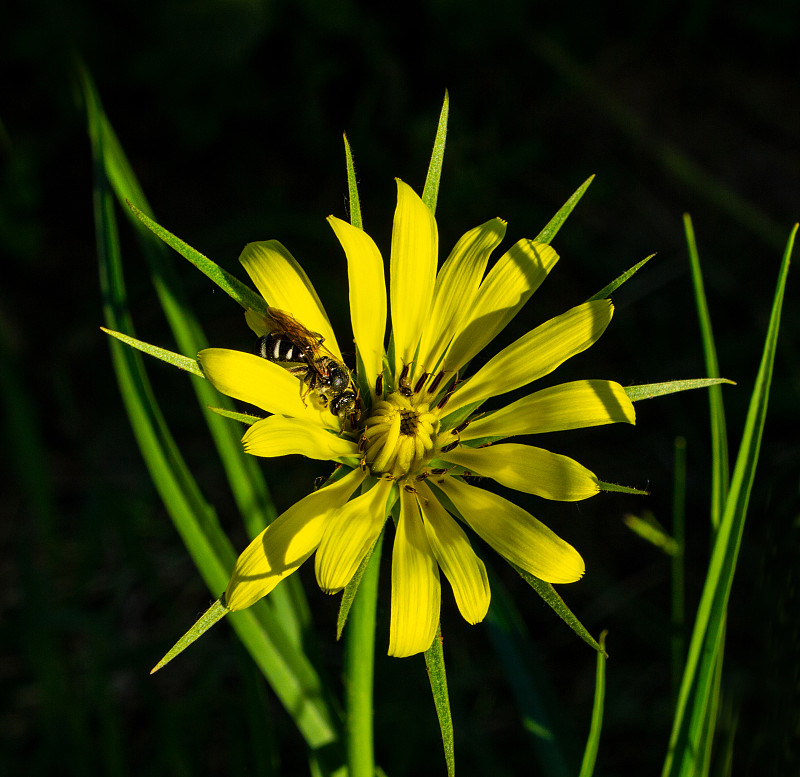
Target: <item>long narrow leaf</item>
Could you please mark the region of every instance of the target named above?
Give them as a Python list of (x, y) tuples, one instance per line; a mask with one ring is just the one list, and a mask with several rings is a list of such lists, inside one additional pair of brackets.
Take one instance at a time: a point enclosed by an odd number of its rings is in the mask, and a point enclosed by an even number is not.
[[(213, 509), (204, 499), (170, 434), (154, 396), (138, 353), (113, 339), (110, 345), (115, 369), (134, 432), (154, 483), (180, 534), (211, 591), (224, 589), (235, 558), (232, 547), (220, 527)], [(334, 743), (338, 737), (335, 720), (325, 701), (325, 691), (313, 667), (281, 628), (268, 607), (254, 607), (232, 620), (234, 627), (288, 710), (311, 748)], [(89, 112), (95, 179), (95, 217), (105, 320), (108, 326), (116, 330), (133, 330), (126, 304), (113, 199), (103, 163), (103, 136), (99, 128), (96, 109)]]
[[(709, 392), (710, 417), (711, 427), (712, 481), (711, 519), (714, 529), (718, 527), (728, 489), (729, 475), (728, 446), (722, 391), (720, 386), (711, 386)], [(684, 214), (684, 222), (695, 298), (697, 307), (707, 374), (709, 378), (719, 378), (720, 374), (710, 316), (704, 288), (699, 256), (691, 220), (688, 214)]]
[[(721, 386), (717, 385), (709, 388), (710, 429), (711, 433), (711, 468), (712, 472), (710, 518), (713, 531), (718, 531), (729, 486), (729, 462), (726, 424)], [(684, 214), (684, 224), (694, 292), (697, 307), (707, 373), (710, 378), (717, 378), (720, 374), (711, 322), (692, 222), (688, 214)], [(705, 777), (709, 772), (720, 699), (725, 632), (723, 627), (717, 659), (704, 720), (695, 738), (697, 773), (699, 777)]]
[(599, 641), (602, 650), (597, 652), (595, 690), (590, 731), (587, 741), (581, 766), (579, 777), (592, 777), (596, 761), (602, 727), (605, 696), (605, 671), (607, 659), (605, 653), (605, 640), (606, 632), (602, 632)]
[(761, 363), (752, 394), (746, 422), (727, 500), (715, 541), (710, 564), (696, 618), (668, 750), (662, 775), (688, 777), (696, 773), (708, 707), (713, 700), (712, 689), (724, 628), (726, 611), (734, 574), (765, 422), (785, 287), (797, 226), (796, 224), (787, 243), (780, 271)]
[(425, 659), (441, 733), (448, 777), (454, 777), (455, 773), (454, 752), (454, 736), (445, 666), (442, 640), (441, 625), (429, 649), (425, 653)]
[[(178, 283), (165, 244), (145, 229), (127, 205), (134, 198), (149, 213), (149, 206), (120, 144), (106, 116), (89, 75), (83, 71), (83, 82), (89, 120), (95, 128), (94, 132), (101, 139), (102, 161), (111, 184), (137, 232), (161, 304), (182, 353), (194, 354), (206, 347), (208, 343), (199, 323), (191, 311)], [(239, 429), (211, 410), (214, 405), (234, 413), (236, 407), (230, 398), (217, 392), (208, 382), (195, 380), (191, 383), (219, 454), (234, 497), (249, 535), (254, 538), (275, 516), (276, 512), (257, 461), (242, 450)], [(307, 643), (306, 634), (310, 628), (311, 619), (307, 601), (298, 578), (291, 578), (270, 597), (268, 605), (279, 615), (279, 623), (294, 639), (298, 648)], [(205, 269), (213, 279), (227, 278), (245, 303), (258, 310), (266, 302), (247, 287), (206, 259)], [(142, 218), (150, 219), (143, 211), (138, 211)]]

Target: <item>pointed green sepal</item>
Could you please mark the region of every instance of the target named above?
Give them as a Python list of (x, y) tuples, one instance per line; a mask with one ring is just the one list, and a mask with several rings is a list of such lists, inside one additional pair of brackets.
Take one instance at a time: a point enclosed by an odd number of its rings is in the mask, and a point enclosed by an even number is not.
[(149, 673), (153, 674), (162, 668), (208, 630), (212, 626), (224, 617), (229, 611), (220, 598), (208, 609), (186, 633), (168, 652)]
[(175, 353), (159, 347), (148, 344), (130, 336), (104, 327), (99, 327), (103, 332), (140, 351), (163, 361), (199, 377), (205, 377), (196, 360)]
[(351, 150), (346, 134), (343, 137), (345, 149), (350, 211), (350, 222), (352, 226), (363, 229), (359, 195), (353, 158)]
[(435, 213), (438, 197), (438, 193), (442, 170), (443, 158), (445, 149), (449, 111), (449, 95), (446, 90), (438, 124), (431, 158), (422, 196), (423, 201), (433, 213)]
[(650, 512), (646, 512), (639, 516), (627, 513), (623, 518), (624, 523), (638, 536), (671, 556), (677, 555), (680, 549), (675, 539), (671, 537)]
[(344, 630), (349, 612), (357, 593), (362, 579), (378, 543), (382, 539), (383, 533), (381, 533), (365, 555), (356, 571), (350, 581), (345, 587), (340, 605), (337, 621), (337, 640), (340, 639)]
[(242, 413), (221, 408), (209, 406), (209, 410), (221, 416), (235, 420), (250, 426), (256, 422), (263, 419), (263, 417), (245, 413)]
[(126, 202), (132, 212), (145, 226), (165, 243), (190, 262), (202, 272), (223, 291), (227, 294), (245, 309), (250, 309), (260, 314), (267, 315), (267, 306), (265, 300), (258, 294), (214, 262), (161, 226), (131, 203)]
[(648, 491), (606, 482), (598, 481), (599, 488), (603, 491), (617, 492), (638, 495), (649, 495)]
[(734, 381), (722, 378), (706, 378), (702, 379), (694, 379), (671, 381), (659, 383), (630, 386), (624, 388), (626, 395), (633, 402), (688, 390), (707, 387), (720, 384), (737, 385)]
[(594, 178), (593, 174), (581, 185), (560, 209), (537, 236), (535, 240), (543, 243), (550, 244), (574, 208), (578, 203)]
[(607, 298), (622, 285), (634, 275), (651, 259), (656, 255), (651, 254), (619, 276), (609, 284), (586, 301), (595, 301)]
[(518, 573), (573, 631), (596, 651), (604, 652), (602, 647), (591, 635), (556, 592), (552, 585), (534, 576), (512, 563), (508, 562)]
[(454, 743), (453, 728), (443, 651), (441, 624), (430, 647), (424, 654), (436, 711), (439, 721), (445, 758), (447, 766), (448, 777), (454, 777), (455, 772), (454, 759)]

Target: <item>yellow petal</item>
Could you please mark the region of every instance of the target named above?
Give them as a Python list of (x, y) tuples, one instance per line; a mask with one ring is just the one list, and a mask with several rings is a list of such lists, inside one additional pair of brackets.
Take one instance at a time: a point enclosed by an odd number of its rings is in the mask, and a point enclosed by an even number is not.
[(426, 651), (430, 646), (438, 630), (441, 599), (440, 583), (437, 563), (429, 545), (414, 495), (401, 489), (401, 508), (396, 530), (392, 556), (392, 581), (389, 656), (405, 657)]
[(469, 316), (491, 253), (504, 237), (506, 229), (506, 221), (496, 218), (468, 232), (460, 239), (438, 273), (435, 284), (433, 305), (430, 320), (425, 323), (419, 354), (420, 370), (433, 371), (439, 366), (439, 362), (464, 317)]
[(544, 581), (552, 583), (569, 583), (580, 579), (585, 569), (583, 560), (577, 551), (529, 513), (506, 499), (477, 487), (468, 485), (451, 477), (446, 476), (434, 482), (450, 499), (456, 509), (473, 530), (506, 559)]
[(245, 319), (248, 326), (259, 338), (264, 336), (270, 330), (268, 325), (267, 320), (263, 314), (259, 313), (252, 309), (246, 307), (245, 312)]
[(478, 353), (506, 326), (545, 279), (560, 257), (549, 245), (527, 239), (519, 241), (502, 256), (490, 271), (481, 285), (474, 305), (467, 310), (448, 352), (444, 367), (449, 370), (458, 370)]
[(359, 470), (354, 470), (338, 481), (309, 495), (291, 507), (268, 526), (240, 555), (225, 593), (225, 605), (232, 610), (238, 610), (248, 607), (267, 594), (283, 579), (294, 572), (317, 548), (322, 537), (325, 523), (347, 500), (365, 477)]
[(328, 220), (345, 252), (348, 264), (349, 294), (353, 333), (370, 385), (374, 387), (374, 381), (383, 369), (384, 341), (387, 309), (384, 264), (379, 251), (373, 240), (363, 231), (340, 219), (330, 216)]
[(284, 246), (276, 240), (248, 243), (239, 259), (268, 305), (288, 313), (308, 330), (323, 336), (325, 347), (341, 362), (341, 356), (332, 327), (317, 294), (306, 273)]
[(447, 406), (448, 413), (466, 405), (519, 388), (550, 373), (566, 360), (588, 348), (601, 336), (613, 316), (613, 305), (609, 299), (584, 303), (546, 322), (517, 340), (494, 357), (460, 388), (455, 391)]
[(458, 608), (462, 616), (471, 625), (483, 620), (488, 610), (491, 596), (488, 578), (484, 563), (475, 553), (464, 531), (442, 506), (423, 481), (417, 485), (418, 493), (418, 503), (423, 516), (427, 538), (438, 563), (451, 585)]
[(316, 408), (310, 396), (303, 400), (304, 386), (296, 377), (280, 366), (253, 354), (218, 348), (209, 348), (198, 353), (198, 362), (207, 378), (222, 393), (261, 408), (267, 412), (301, 418), (311, 424), (322, 425), (332, 428), (337, 427), (337, 420), (329, 410)]
[(399, 374), (405, 364), (410, 364), (414, 357), (423, 327), (429, 315), (438, 258), (438, 234), (435, 220), (430, 210), (408, 185), (397, 179), (398, 199), (394, 217), (391, 248), (390, 279), (392, 323), (395, 348), (395, 375)]
[(328, 521), (315, 560), (315, 568), (318, 585), (325, 593), (336, 593), (347, 585), (364, 557), (382, 530), (386, 515), (386, 503), (391, 487), (391, 481), (379, 480), (365, 493), (348, 502)]
[(353, 442), (340, 437), (318, 425), (309, 423), (305, 420), (274, 415), (254, 423), (246, 432), (242, 439), (245, 452), (255, 456), (270, 457), (299, 454), (309, 458), (324, 460), (336, 460), (348, 457), (358, 457), (358, 446)]
[(557, 385), (531, 394), (495, 412), (471, 423), (460, 435), (462, 440), (477, 439), (484, 437), (505, 437), (522, 434), (542, 433), (595, 426), (621, 422), (635, 424), (635, 410), (623, 387), (615, 382), (603, 380), (581, 380)]
[(600, 490), (596, 475), (571, 458), (542, 449), (526, 445), (510, 443), (481, 448), (469, 448), (462, 446), (440, 456), (444, 461), (461, 466), (478, 475), (492, 478), (501, 484), (513, 489), (552, 500), (565, 501), (577, 501), (596, 495)]

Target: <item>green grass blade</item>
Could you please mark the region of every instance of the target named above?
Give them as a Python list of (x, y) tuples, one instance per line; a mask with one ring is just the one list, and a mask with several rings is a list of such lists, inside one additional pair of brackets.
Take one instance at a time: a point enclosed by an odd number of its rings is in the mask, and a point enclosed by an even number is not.
[(449, 113), (449, 95), (446, 90), (435, 137), (434, 144), (422, 196), (423, 201), (430, 209), (435, 214), (438, 198), (438, 193), (442, 171), (442, 167), (445, 148)]
[[(231, 410), (235, 409), (233, 402), (227, 397), (218, 393), (208, 382), (194, 380), (192, 384), (205, 419), (218, 450), (229, 482), (250, 536), (256, 536), (275, 516), (275, 511), (263, 478), (255, 460), (243, 452), (237, 429), (209, 410), (209, 406), (215, 405)], [(172, 329), (180, 351), (185, 354), (196, 354), (209, 344), (182, 294), (164, 245), (142, 229), (139, 222), (126, 207), (125, 211), (131, 215), (131, 222), (137, 225), (143, 251), (147, 260), (161, 305)], [(89, 75), (83, 71), (83, 88), (89, 122), (102, 154), (99, 160), (121, 204), (130, 196), (140, 197), (146, 207), (146, 201), (118, 140), (104, 113), (98, 96)], [(111, 327), (120, 330), (125, 327)]]
[(715, 702), (713, 694), (716, 666), (721, 657), (720, 648), (724, 631), (725, 615), (740, 545), (765, 422), (786, 281), (797, 228), (796, 224), (788, 240), (781, 267), (761, 363), (752, 393), (743, 435), (721, 521), (715, 540), (709, 568), (695, 622), (663, 773), (664, 777), (688, 777), (696, 773), (702, 757), (702, 739), (709, 734), (704, 732), (709, 706)]
[[(711, 521), (715, 531), (719, 524), (729, 483), (728, 445), (722, 391), (720, 386), (712, 386), (709, 391), (712, 453), (712, 484)], [(709, 378), (718, 378), (720, 374), (715, 345), (695, 237), (691, 220), (689, 214), (684, 214), (684, 223), (694, 291), (698, 313), (707, 374)]]
[[(154, 223), (144, 212), (128, 207), (128, 198), (137, 197), (149, 211), (146, 200), (113, 129), (103, 111), (99, 98), (88, 74), (83, 72), (84, 91), (89, 119), (100, 142), (101, 159), (113, 189), (137, 231), (160, 302), (181, 352), (194, 355), (207, 346), (207, 340), (198, 321), (191, 311), (182, 291), (165, 244), (142, 226), (141, 219)], [(209, 408), (215, 405), (234, 413), (236, 407), (231, 399), (219, 393), (206, 380), (191, 383), (217, 449), (233, 494), (249, 536), (254, 537), (275, 517), (276, 512), (257, 460), (244, 453), (240, 440), (240, 430)], [(303, 643), (304, 635), (311, 627), (311, 618), (306, 598), (298, 578), (292, 578), (269, 598), (269, 606), (280, 612), (283, 628), (295, 636), (298, 647)], [(203, 270), (214, 280), (229, 279), (234, 294), (256, 309), (266, 304), (262, 298), (208, 260)], [(194, 251), (193, 258), (202, 256)]]
[(736, 385), (733, 380), (718, 378), (706, 378), (704, 379), (692, 379), (671, 381), (660, 383), (646, 384), (624, 387), (625, 392), (629, 399), (634, 402), (688, 390), (713, 386), (724, 383)]
[[(203, 497), (171, 436), (154, 396), (138, 353), (115, 340), (110, 340), (112, 360), (134, 433), (157, 490), (210, 591), (221, 591), (226, 584), (236, 555), (217, 520), (213, 509)], [(231, 618), (234, 628), (290, 713), (310, 747), (319, 747), (335, 742), (339, 736), (334, 717), (325, 701), (326, 691), (313, 667), (280, 627), (269, 608), (259, 605)], [(110, 329), (132, 331), (132, 324), (127, 310), (113, 198), (103, 164), (103, 139), (94, 116), (90, 115), (90, 132), (93, 156), (95, 217), (101, 286), (104, 302), (104, 316)]]
[(441, 627), (440, 626), (429, 649), (425, 653), (425, 660), (440, 728), (448, 777), (454, 777), (455, 773), (454, 752), (454, 736), (443, 650)]
[(623, 521), (629, 529), (639, 537), (668, 555), (673, 556), (678, 553), (678, 547), (673, 537), (671, 537), (655, 518), (651, 512), (646, 511), (640, 516), (629, 514), (623, 515)]
[(603, 650), (597, 652), (596, 663), (596, 681), (590, 730), (583, 756), (579, 777), (592, 777), (594, 772), (602, 727), (606, 685), (605, 678), (606, 657), (605, 650), (605, 641), (606, 631), (600, 634), (599, 644)]
[(563, 224), (569, 216), (584, 194), (594, 179), (594, 174), (584, 182), (558, 211), (550, 221), (540, 232), (535, 239), (536, 241), (548, 244), (553, 240)]

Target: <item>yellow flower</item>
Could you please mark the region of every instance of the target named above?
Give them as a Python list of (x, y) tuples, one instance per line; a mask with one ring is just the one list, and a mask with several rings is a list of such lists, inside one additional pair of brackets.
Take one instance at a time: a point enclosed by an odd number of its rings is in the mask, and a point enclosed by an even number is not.
[[(405, 657), (428, 649), (438, 628), (441, 596), (440, 571), (447, 578), (462, 616), (471, 624), (484, 619), (491, 599), (485, 566), (473, 550), (462, 522), (511, 563), (549, 583), (569, 583), (581, 578), (585, 564), (577, 551), (526, 511), (498, 495), (466, 482), (471, 473), (550, 500), (577, 501), (598, 493), (602, 484), (592, 472), (570, 458), (522, 443), (495, 443), (504, 438), (635, 420), (634, 408), (620, 384), (605, 380), (574, 381), (531, 393), (492, 413), (473, 413), (486, 400), (528, 385), (595, 343), (613, 317), (611, 300), (589, 301), (535, 328), (495, 355), (467, 379), (464, 367), (509, 323), (559, 260), (551, 246), (523, 238), (487, 269), (491, 254), (505, 236), (506, 223), (495, 218), (463, 235), (438, 271), (438, 231), (432, 212), (409, 186), (399, 181), (391, 244), (390, 277), (391, 338), (385, 351), (387, 304), (383, 258), (367, 233), (333, 216), (328, 218), (347, 258), (352, 329), (357, 353), (359, 406), (354, 412), (337, 414), (315, 367), (317, 357), (343, 361), (334, 332), (312, 283), (288, 251), (277, 241), (248, 244), (240, 260), (270, 308), (287, 313), (314, 336), (305, 354), (293, 363), (230, 350), (208, 349), (198, 355), (203, 372), (220, 391), (272, 414), (252, 425), (242, 439), (247, 453), (268, 457), (294, 453), (341, 464), (327, 484), (292, 506), (263, 531), (240, 555), (224, 597), (225, 606), (233, 611), (253, 605), (314, 553), (317, 582), (324, 591), (335, 594), (347, 585), (392, 515), (394, 526), (389, 654)], [(250, 310), (246, 320), (259, 337), (267, 333), (271, 322)], [(286, 334), (284, 346), (301, 345)]]

